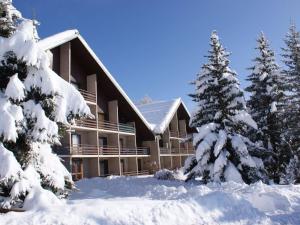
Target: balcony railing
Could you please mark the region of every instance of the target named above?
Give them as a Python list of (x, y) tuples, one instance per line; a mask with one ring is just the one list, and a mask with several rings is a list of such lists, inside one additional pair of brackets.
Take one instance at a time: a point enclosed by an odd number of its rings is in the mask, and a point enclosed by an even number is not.
[(135, 127), (131, 124), (129, 124), (119, 123), (119, 131), (127, 133), (133, 133), (134, 135), (135, 131)]
[(193, 148), (188, 148), (187, 150), (187, 154), (195, 154), (195, 149)]
[(171, 153), (174, 154), (180, 154), (180, 149), (177, 149), (173, 148), (172, 150), (171, 148)]
[(123, 155), (148, 155), (150, 154), (150, 150), (149, 148), (145, 148), (142, 147), (138, 148), (123, 148), (120, 150), (120, 154)]
[(186, 132), (171, 131), (170, 132), (170, 137), (173, 138), (171, 137), (176, 138), (183, 138), (181, 139), (187, 138), (187, 136)]
[(89, 128), (97, 129), (97, 125), (96, 120), (90, 119), (83, 119), (79, 120), (75, 120), (75, 126)]
[(85, 100), (85, 101), (89, 102), (96, 103), (96, 94), (92, 93), (82, 89), (79, 89), (79, 91)]
[(81, 144), (79, 145), (74, 145), (70, 147), (70, 154), (73, 155), (97, 155), (99, 154), (99, 150), (97, 146), (95, 145), (91, 145)]
[[(66, 149), (63, 154), (69, 155), (67, 154), (74, 155), (119, 155), (119, 148), (115, 146), (106, 146), (98, 147), (95, 145), (79, 144), (81, 145), (75, 145), (68, 147), (63, 148)], [(140, 147), (136, 148), (124, 148), (120, 149), (120, 155), (150, 155), (150, 149), (148, 148), (143, 147)], [(57, 151), (57, 154), (62, 154), (62, 151)]]
[(163, 154), (171, 154), (171, 150), (170, 149), (161, 147), (160, 149), (160, 153)]
[(170, 131), (170, 137), (177, 137), (175, 138), (179, 137), (179, 132), (175, 131)]
[(128, 133), (130, 133), (134, 134), (135, 132), (135, 127), (133, 125), (120, 123), (115, 123), (108, 121), (103, 121), (99, 120), (98, 123), (99, 128), (104, 130), (117, 131)]
[(102, 155), (119, 155), (119, 148), (114, 146), (102, 146), (104, 147), (100, 147), (100, 149), (99, 154)]
[(195, 152), (193, 148), (179, 148), (181, 149), (175, 148), (170, 149), (168, 148), (160, 148), (160, 154), (166, 154), (170, 155), (171, 154), (195, 154)]
[[(105, 121), (98, 121), (98, 125), (99, 129), (104, 129), (102, 130), (121, 132), (133, 134), (135, 134), (135, 128), (134, 126), (130, 124), (116, 123)], [(75, 122), (74, 126), (80, 127), (87, 128), (97, 129), (97, 124), (96, 120), (92, 119), (83, 119), (79, 120), (75, 120)]]

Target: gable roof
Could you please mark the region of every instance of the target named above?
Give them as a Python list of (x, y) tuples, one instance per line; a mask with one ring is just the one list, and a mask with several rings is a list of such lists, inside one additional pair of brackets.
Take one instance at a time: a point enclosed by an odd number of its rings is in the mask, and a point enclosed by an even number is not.
[(143, 122), (149, 130), (153, 131), (152, 127), (147, 121), (141, 113), (136, 106), (128, 96), (112, 75), (97, 56), (84, 39), (80, 34), (78, 30), (74, 29), (75, 30), (69, 30), (50, 36), (39, 41), (38, 44), (44, 51), (49, 50), (59, 46), (74, 39), (78, 38), (83, 45), (88, 51), (93, 58), (99, 66), (104, 72), (117, 89), (120, 93), (125, 99), (138, 116)]
[(163, 134), (166, 129), (169, 125), (171, 121), (178, 109), (180, 105), (182, 105), (190, 118), (190, 114), (185, 105), (181, 99), (182, 98), (178, 98), (173, 100), (167, 101), (159, 101), (146, 104), (143, 104), (137, 105), (138, 109), (140, 110), (143, 115), (151, 125), (154, 133), (159, 134)]

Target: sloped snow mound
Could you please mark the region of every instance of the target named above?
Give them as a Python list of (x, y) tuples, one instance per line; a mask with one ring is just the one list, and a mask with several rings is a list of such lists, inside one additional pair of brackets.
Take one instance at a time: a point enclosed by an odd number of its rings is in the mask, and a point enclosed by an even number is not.
[(160, 180), (175, 180), (174, 173), (171, 171), (167, 169), (163, 169), (161, 170), (156, 172), (154, 176), (156, 178)]
[(184, 171), (183, 173), (184, 168), (179, 168), (181, 169), (173, 170), (163, 169), (155, 173), (154, 177), (159, 180), (184, 180), (186, 179), (186, 175), (184, 175)]
[(31, 192), (26, 196), (25, 202), (23, 208), (26, 210), (45, 210), (50, 209), (54, 207), (62, 206), (63, 204), (63, 202), (58, 199), (53, 193), (40, 187), (36, 186), (37, 187), (32, 188)]
[(200, 185), (195, 182), (188, 183), (178, 180), (159, 180), (151, 176), (143, 176), (141, 177), (116, 177), (85, 179), (80, 181), (76, 184), (79, 191), (73, 193), (70, 200), (60, 204), (55, 204), (48, 196), (51, 204), (47, 205), (47, 198), (38, 202), (36, 207), (30, 207), (36, 203), (32, 201), (28, 211), (24, 213), (12, 213), (1, 215), (0, 224), (71, 224), (77, 225), (81, 224), (92, 225), (96, 224), (113, 225), (163, 225), (168, 224), (172, 225), (219, 224), (271, 224), (300, 224), (300, 186), (295, 185), (283, 186), (273, 185), (269, 186), (262, 183), (250, 185), (232, 182), (221, 184), (211, 183), (207, 185)]

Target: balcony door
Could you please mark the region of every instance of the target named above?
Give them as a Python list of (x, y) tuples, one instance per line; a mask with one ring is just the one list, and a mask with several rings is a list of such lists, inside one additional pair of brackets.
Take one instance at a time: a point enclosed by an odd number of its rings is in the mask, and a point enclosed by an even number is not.
[(108, 168), (108, 160), (101, 160), (99, 161), (100, 165), (100, 176), (104, 177), (105, 176), (109, 175)]
[(72, 150), (73, 154), (77, 154), (79, 155), (83, 154), (83, 149), (81, 147), (81, 135), (77, 134), (72, 134), (71, 137), (71, 152)]
[(72, 141), (71, 139), (72, 143), (73, 148), (74, 147), (77, 147), (81, 145), (81, 135), (79, 134), (75, 134), (77, 133), (71, 135), (71, 137)]
[(73, 159), (72, 162), (72, 177), (74, 181), (75, 181), (79, 180), (83, 178), (83, 164), (82, 159)]
[(100, 150), (100, 154), (104, 154), (104, 151), (107, 151), (105, 152), (109, 151), (108, 146), (107, 147), (108, 143), (107, 138), (105, 137), (99, 137), (99, 144)]
[(142, 159), (138, 159), (137, 163), (138, 161), (138, 172), (141, 172), (142, 170)]
[(125, 161), (126, 160), (122, 159), (121, 158), (120, 163), (121, 175), (124, 175), (125, 169)]
[(108, 143), (107, 138), (105, 137), (99, 137), (99, 146), (102, 147), (106, 147)]

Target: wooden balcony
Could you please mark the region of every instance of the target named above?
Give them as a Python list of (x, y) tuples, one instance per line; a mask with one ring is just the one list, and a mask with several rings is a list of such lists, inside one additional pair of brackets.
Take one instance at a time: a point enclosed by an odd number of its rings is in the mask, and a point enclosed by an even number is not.
[[(70, 147), (66, 147), (64, 148), (68, 151), (63, 151), (67, 154), (66, 155), (70, 154), (71, 155), (85, 155), (96, 156), (115, 155), (119, 155), (119, 148), (116, 146), (108, 146), (98, 147), (95, 145), (79, 144), (81, 145), (75, 145)], [(120, 151), (120, 155), (125, 155), (123, 156), (130, 155), (150, 155), (150, 149), (148, 148), (143, 147), (139, 147), (137, 148), (122, 148)]]
[(99, 130), (100, 129), (111, 131), (121, 132), (135, 134), (135, 127), (133, 125), (120, 123), (115, 123), (108, 121), (103, 121), (99, 120), (98, 123)]
[(97, 146), (93, 145), (79, 144), (81, 145), (74, 145), (70, 147), (70, 154), (73, 155), (97, 155), (99, 154), (99, 150)]
[(170, 137), (173, 138), (178, 138), (179, 136), (179, 132), (177, 131), (170, 131), (169, 134), (170, 132)]
[(92, 93), (82, 89), (79, 89), (79, 91), (85, 100), (85, 101), (93, 103), (96, 103), (96, 94)]
[[(114, 123), (107, 121), (98, 121), (98, 129), (100, 129), (115, 132), (121, 132), (125, 133), (134, 134), (136, 133), (135, 128), (133, 125), (120, 123)], [(96, 120), (92, 119), (83, 119), (79, 120), (75, 120), (75, 124), (73, 126), (85, 128), (90, 129), (97, 129), (97, 124)]]
[(123, 148), (120, 150), (120, 154), (123, 155), (150, 155), (150, 149), (148, 148), (141, 147), (137, 148)]
[(180, 154), (180, 152), (181, 154), (180, 149), (177, 149), (173, 148), (171, 150), (171, 154)]
[(75, 122), (74, 126), (80, 127), (87, 128), (97, 129), (97, 125), (96, 120), (92, 119), (83, 119), (79, 120), (75, 120)]
[(160, 148), (160, 154), (165, 155), (180, 154), (195, 154), (195, 150), (192, 148), (171, 148), (173, 149), (165, 148)]
[(171, 131), (170, 132), (170, 138), (177, 138), (186, 139), (188, 136), (186, 132)]
[(119, 148), (116, 146), (102, 146), (104, 147), (100, 147), (99, 155), (119, 155)]
[(119, 123), (119, 131), (122, 132), (135, 134), (136, 130), (135, 132), (135, 127), (131, 124), (127, 124)]
[(167, 148), (161, 147), (160, 150), (160, 154), (171, 154), (171, 150)]

